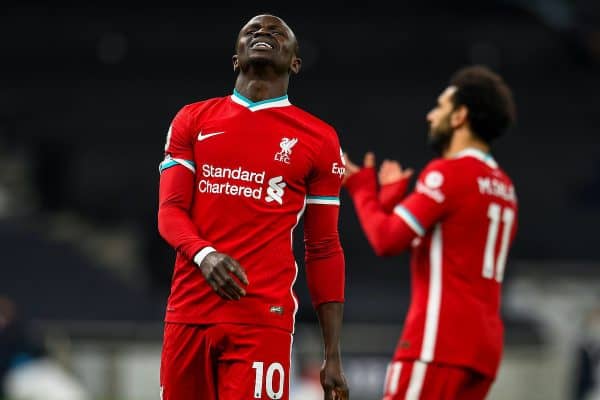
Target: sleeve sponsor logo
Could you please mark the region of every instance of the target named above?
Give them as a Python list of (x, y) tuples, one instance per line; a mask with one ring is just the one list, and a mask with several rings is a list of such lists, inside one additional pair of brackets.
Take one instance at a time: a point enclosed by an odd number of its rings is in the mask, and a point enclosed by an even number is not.
[(424, 179), (424, 182), (426, 186), (432, 189), (437, 189), (441, 187), (444, 181), (444, 178), (442, 174), (438, 171), (432, 171), (428, 173)]
[(172, 124), (171, 124), (168, 129), (165, 145), (164, 147), (164, 151), (167, 152), (170, 144), (172, 133)]
[(338, 175), (340, 179), (344, 177), (345, 171), (346, 160), (345, 159), (342, 148), (340, 146), (339, 154), (340, 152), (340, 157), (341, 165), (337, 162), (333, 162), (332, 166), (331, 173), (335, 175)]
[(438, 171), (431, 171), (424, 177), (423, 182), (417, 182), (415, 190), (417, 192), (425, 195), (438, 203), (443, 203), (445, 200), (445, 195), (440, 189), (444, 182), (444, 177), (442, 173)]
[(335, 161), (332, 165), (332, 168), (331, 173), (337, 175), (341, 178), (344, 176), (345, 172), (345, 167), (340, 165), (336, 162)]
[(423, 183), (419, 182), (417, 182), (416, 187), (416, 192), (423, 194), (430, 198), (438, 203), (443, 203), (445, 200), (445, 196), (441, 191), (437, 189), (433, 189)]

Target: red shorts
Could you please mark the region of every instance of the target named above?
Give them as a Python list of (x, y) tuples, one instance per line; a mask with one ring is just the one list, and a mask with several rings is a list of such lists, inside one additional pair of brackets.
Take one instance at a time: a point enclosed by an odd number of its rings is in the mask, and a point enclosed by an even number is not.
[(275, 328), (233, 324), (195, 325), (165, 323), (160, 373), (161, 396), (162, 400), (196, 400), (289, 399), (289, 378), (292, 335), (287, 331)]
[(481, 400), (485, 398), (493, 382), (492, 378), (480, 374), (469, 369), (415, 361), (394, 361), (388, 367), (385, 380), (383, 400)]

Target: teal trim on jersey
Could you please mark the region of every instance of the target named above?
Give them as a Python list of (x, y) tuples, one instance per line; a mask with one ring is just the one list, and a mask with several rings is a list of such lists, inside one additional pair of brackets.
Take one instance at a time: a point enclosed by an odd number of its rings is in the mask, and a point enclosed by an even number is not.
[(314, 199), (331, 200), (339, 200), (339, 198), (335, 196), (317, 196), (309, 195), (308, 197), (307, 195), (307, 200)]
[(248, 108), (252, 108), (258, 106), (262, 104), (270, 103), (283, 100), (287, 100), (288, 98), (288, 94), (278, 97), (264, 100), (256, 102), (254, 102), (244, 96), (235, 89), (233, 91), (233, 95), (246, 103)]
[(178, 163), (172, 160), (165, 160), (159, 164), (159, 173), (161, 173), (165, 170), (174, 166), (178, 164)]
[(159, 164), (159, 173), (161, 173), (167, 169), (168, 169), (176, 165), (181, 165), (189, 169), (190, 169), (190, 165), (194, 170), (195, 168), (195, 164), (193, 161), (185, 160), (186, 163), (189, 163), (189, 165), (185, 165), (183, 162), (169, 158), (168, 158)]
[(394, 209), (395, 214), (402, 218), (419, 236), (425, 236), (425, 230), (415, 216), (407, 209), (401, 205), (397, 205)]
[(312, 196), (308, 195), (306, 201), (307, 204), (315, 204), (336, 205), (340, 205), (340, 201), (338, 197), (334, 196)]

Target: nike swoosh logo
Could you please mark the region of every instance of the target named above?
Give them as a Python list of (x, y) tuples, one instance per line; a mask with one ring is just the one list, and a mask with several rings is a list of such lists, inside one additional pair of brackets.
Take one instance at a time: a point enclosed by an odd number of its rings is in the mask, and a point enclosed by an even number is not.
[(221, 132), (216, 132), (205, 134), (204, 135), (201, 131), (198, 135), (197, 139), (198, 141), (202, 141), (211, 137), (225, 133), (225, 131), (219, 131)]

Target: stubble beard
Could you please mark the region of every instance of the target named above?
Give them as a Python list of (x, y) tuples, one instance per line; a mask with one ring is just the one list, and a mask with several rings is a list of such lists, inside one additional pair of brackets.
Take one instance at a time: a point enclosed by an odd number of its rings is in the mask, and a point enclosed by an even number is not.
[(444, 152), (448, 149), (454, 133), (454, 129), (450, 125), (450, 115), (443, 119), (437, 127), (430, 127), (428, 137), (428, 144), (436, 154), (438, 156), (442, 156)]

